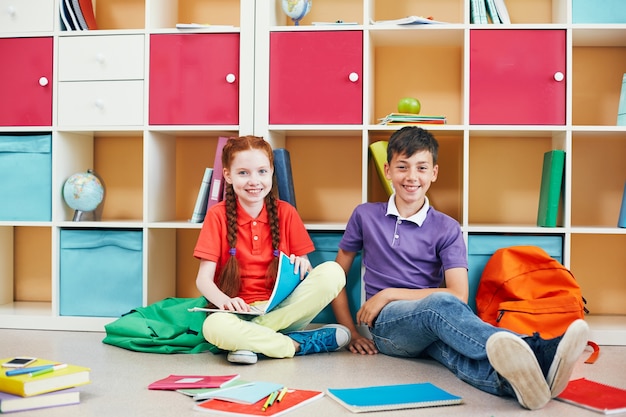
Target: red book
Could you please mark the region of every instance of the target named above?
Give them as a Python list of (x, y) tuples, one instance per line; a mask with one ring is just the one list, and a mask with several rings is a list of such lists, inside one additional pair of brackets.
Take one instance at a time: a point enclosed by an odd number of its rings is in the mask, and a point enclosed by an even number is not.
[(323, 397), (324, 393), (320, 391), (289, 389), (280, 401), (274, 401), (272, 405), (263, 410), (266, 399), (265, 398), (253, 404), (244, 404), (213, 399), (202, 402), (194, 406), (194, 410), (207, 412), (220, 415), (241, 416), (279, 416), (293, 409), (300, 407), (317, 399)]
[(214, 205), (223, 200), (224, 186), (224, 180), (222, 162), (222, 150), (229, 138), (227, 137), (220, 137), (219, 136), (214, 160), (212, 177), (211, 181), (208, 201), (207, 206), (207, 210)]
[(594, 381), (583, 378), (569, 381), (566, 388), (556, 399), (584, 408), (608, 415), (626, 412), (626, 389), (622, 389), (617, 387), (607, 385)]
[(148, 389), (155, 390), (172, 390), (196, 388), (220, 388), (227, 383), (239, 377), (239, 374), (234, 375), (212, 376), (188, 375), (169, 375), (168, 377), (155, 381), (148, 386)]

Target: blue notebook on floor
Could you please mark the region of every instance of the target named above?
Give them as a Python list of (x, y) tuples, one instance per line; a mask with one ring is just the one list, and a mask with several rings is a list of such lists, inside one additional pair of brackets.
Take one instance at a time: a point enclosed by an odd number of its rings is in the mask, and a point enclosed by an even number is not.
[(462, 398), (446, 391), (429, 382), (405, 384), (373, 386), (354, 388), (328, 388), (327, 394), (353, 413), (380, 411), (441, 406), (462, 404)]
[[(292, 293), (301, 281), (299, 272), (294, 272), (294, 265), (290, 263), (290, 259), (285, 253), (281, 252), (279, 258), (278, 273), (272, 294), (267, 302), (257, 303), (251, 306), (251, 310), (247, 312), (234, 312), (232, 313), (247, 315), (263, 315), (271, 311)], [(212, 308), (195, 307), (188, 310), (192, 312), (229, 312), (228, 310), (224, 310)]]

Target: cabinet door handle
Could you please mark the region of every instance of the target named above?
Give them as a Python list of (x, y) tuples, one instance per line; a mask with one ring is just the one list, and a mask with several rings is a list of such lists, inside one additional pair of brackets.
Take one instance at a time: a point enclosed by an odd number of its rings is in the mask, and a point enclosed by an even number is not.
[(349, 80), (354, 83), (355, 81), (356, 83), (359, 79), (359, 75), (355, 72), (351, 72), (349, 75)]
[(40, 77), (38, 81), (40, 86), (44, 87), (48, 85), (49, 81), (48, 81), (47, 77), (43, 76), (41, 77)]
[(564, 75), (563, 73), (559, 71), (554, 74), (554, 79), (558, 82), (560, 82), (564, 80)]
[(15, 18), (16, 14), (16, 8), (13, 6), (9, 6), (7, 9), (7, 11), (8, 15), (12, 18)]
[(235, 82), (236, 78), (234, 74), (230, 73), (226, 75), (226, 81), (231, 84)]

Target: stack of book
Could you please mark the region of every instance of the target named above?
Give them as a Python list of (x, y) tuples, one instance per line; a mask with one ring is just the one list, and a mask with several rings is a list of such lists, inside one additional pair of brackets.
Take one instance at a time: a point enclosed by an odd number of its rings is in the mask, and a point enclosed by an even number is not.
[[(19, 368), (3, 368), (0, 372), (0, 413), (5, 413), (43, 408), (76, 404), (80, 403), (80, 393), (76, 387), (90, 383), (90, 369), (82, 366), (67, 364), (63, 364), (50, 360), (38, 359), (27, 367)], [(8, 362), (11, 358), (1, 359), (2, 363)]]
[(434, 115), (423, 115), (408, 113), (391, 113), (386, 116), (380, 120), (380, 124), (385, 125), (396, 125), (401, 124), (405, 125), (416, 124), (446, 124), (447, 120), (445, 116)]
[(511, 22), (505, 2), (505, 0), (470, 0), (470, 22), (476, 24), (510, 24)]
[(237, 375), (209, 376), (204, 375), (170, 375), (149, 385), (149, 389), (159, 389), (176, 391), (189, 397), (195, 401), (192, 408), (197, 411), (234, 416), (269, 416), (282, 414), (320, 398), (324, 395), (322, 391), (294, 389), (289, 388), (279, 383), (264, 381), (244, 381)]

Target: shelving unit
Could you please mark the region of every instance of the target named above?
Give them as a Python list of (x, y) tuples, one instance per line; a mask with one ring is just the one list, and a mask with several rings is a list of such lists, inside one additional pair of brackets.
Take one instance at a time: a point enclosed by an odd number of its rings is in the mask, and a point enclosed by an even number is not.
[[(369, 143), (387, 139), (395, 128), (376, 124), (380, 118), (393, 111), (401, 96), (419, 97), (423, 114), (444, 114), (449, 124), (427, 126), (440, 141), (440, 175), (429, 195), (434, 206), (458, 220), (467, 239), (474, 234), (561, 236), (564, 262), (579, 280), (588, 303), (594, 342), (626, 345), (626, 309), (621, 301), (626, 294), (625, 230), (616, 227), (626, 173), (625, 127), (615, 126), (622, 76), (626, 71), (626, 24), (572, 23), (573, 0), (506, 0), (512, 25), (470, 25), (469, 0), (401, 0), (391, 3), (380, 0), (315, 0), (309, 14), (296, 26), (283, 14), (279, 0), (261, 4), (254, 1), (95, 0), (95, 9), (99, 30), (87, 32), (64, 32), (58, 18), (59, 0), (1, 0), (0, 9), (13, 12), (0, 15), (0, 41), (45, 37), (53, 40), (51, 124), (1, 123), (0, 134), (51, 132), (53, 139), (52, 218), (41, 221), (17, 222), (0, 219), (0, 327), (97, 330), (114, 318), (59, 316), (59, 242), (61, 229), (131, 229), (143, 231), (143, 304), (169, 296), (195, 296), (196, 261), (191, 254), (201, 225), (188, 223), (204, 167), (212, 165), (217, 138), (222, 135), (256, 134), (290, 151), (299, 211), (311, 232), (341, 232), (355, 205), (367, 201), (382, 201), (386, 198), (368, 156)], [(150, 48), (156, 36), (210, 37), (213, 33), (239, 36), (237, 87), (238, 123), (152, 121), (155, 110), (161, 93)], [(472, 48), (489, 48), (499, 33), (510, 34), (514, 30), (540, 44), (533, 50), (542, 52), (544, 44), (533, 36), (543, 33), (562, 34), (560, 57), (563, 66), (539, 74), (548, 86), (562, 89), (555, 98), (523, 97), (524, 89), (500, 98), (498, 112), (507, 116), (507, 104), (518, 113), (530, 108), (526, 119), (493, 119), (488, 109), (475, 122), (480, 74), (472, 70), (478, 59)], [(106, 182), (107, 194), (101, 223), (75, 223), (59, 192), (68, 175), (93, 167)], [(557, 228), (535, 227), (543, 153), (551, 149), (566, 150), (565, 190), (562, 218)], [(88, 86), (110, 91), (119, 86), (125, 93), (110, 96), (126, 109), (120, 115), (131, 120), (106, 118), (85, 103), (76, 110), (95, 112), (93, 118), (74, 114), (75, 99), (88, 100)], [(432, 16), (446, 25), (384, 26), (370, 23), (411, 15)], [(317, 54), (315, 66), (305, 60), (325, 48), (340, 45), (353, 60), (323, 60), (332, 52)], [(501, 82), (515, 84), (528, 79), (529, 69), (521, 64)], [(109, 63), (121, 62), (119, 70), (136, 70), (130, 73), (96, 72), (102, 59)], [(124, 42), (119, 60), (97, 54), (117, 42)], [(556, 122), (533, 119), (544, 108), (564, 115)], [(193, 30), (175, 30), (177, 22), (197, 22), (215, 25)], [(83, 43), (87, 52), (68, 58), (65, 46)], [(82, 57), (93, 68), (68, 76), (64, 69), (77, 70)], [(201, 107), (206, 91), (184, 96)], [(313, 49), (297, 55), (290, 40)], [(498, 56), (507, 51), (493, 50), (494, 63), (486, 65), (497, 70)], [(356, 24), (311, 25), (339, 20)], [(37, 19), (24, 19), (31, 10), (38, 10)], [(564, 74), (562, 82), (554, 79), (556, 71)], [(13, 52), (1, 47), (3, 56)], [(33, 247), (39, 255), (32, 261)], [(315, 82), (323, 75), (324, 85)]]

